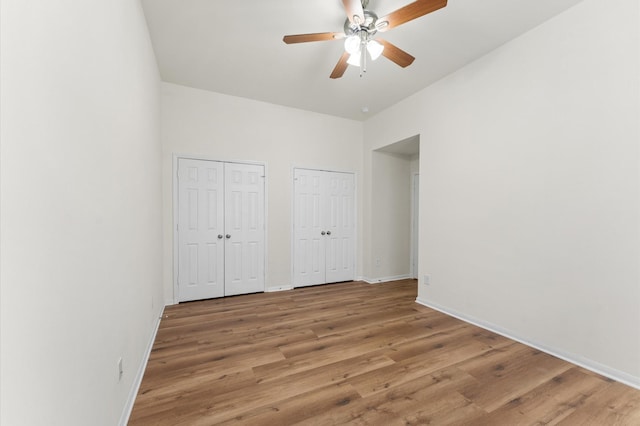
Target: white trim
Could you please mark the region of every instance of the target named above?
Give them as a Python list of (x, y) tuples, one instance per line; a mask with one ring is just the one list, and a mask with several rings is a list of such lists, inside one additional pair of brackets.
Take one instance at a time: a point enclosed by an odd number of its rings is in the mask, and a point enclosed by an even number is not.
[(412, 175), (411, 184), (411, 208), (410, 241), (410, 275), (416, 279), (419, 277), (419, 266), (418, 262), (419, 242), (419, 238), (415, 231), (420, 228), (418, 227), (419, 215), (419, 191), (415, 190), (419, 187), (419, 173), (415, 171)]
[(175, 159), (179, 158), (196, 160), (211, 161), (221, 162), (228, 163), (234, 163), (256, 165), (264, 165), (266, 168), (266, 164), (265, 162), (250, 160), (242, 160), (216, 157), (196, 154), (173, 153), (173, 158)]
[(295, 173), (296, 169), (339, 173), (352, 174), (354, 178), (354, 246), (353, 261), (354, 281), (360, 280), (357, 275), (358, 271), (358, 230), (359, 226), (358, 213), (358, 176), (357, 172), (331, 169), (300, 166), (292, 164), (290, 169), (291, 199), (291, 210), (290, 215), (291, 219), (290, 232), (291, 237), (290, 242), (290, 289), (296, 288), (294, 284), (294, 272), (295, 236)]
[(179, 252), (177, 231), (178, 221), (178, 159), (188, 159), (206, 161), (214, 161), (222, 163), (231, 163), (264, 166), (264, 268), (264, 275), (263, 279), (264, 283), (263, 291), (267, 290), (268, 264), (268, 185), (267, 181), (268, 173), (268, 167), (266, 162), (253, 161), (247, 160), (230, 160), (218, 159), (206, 156), (173, 153), (173, 162), (172, 177), (173, 181), (172, 196), (173, 217), (172, 224), (173, 254), (173, 261), (172, 265), (173, 275), (173, 304), (179, 304), (178, 271), (178, 252)]
[(289, 285), (286, 286), (270, 287), (269, 287), (265, 289), (265, 292), (276, 292), (293, 290), (294, 288), (293, 286)]
[(264, 248), (264, 266), (263, 271), (264, 275), (263, 280), (263, 288), (265, 292), (268, 287), (268, 283), (267, 280), (269, 276), (268, 247), (268, 240), (269, 242), (268, 233), (269, 223), (268, 210), (269, 212), (268, 205), (269, 207), (268, 198), (268, 184), (267, 180), (269, 175), (268, 172), (268, 166), (266, 162), (262, 163), (264, 168), (263, 193), (263, 197), (264, 209), (263, 213), (264, 219), (264, 242), (263, 240)]
[(157, 318), (146, 349), (133, 382), (125, 405), (121, 414), (120, 420), (118, 424), (121, 426), (126, 426), (128, 422), (141, 384), (156, 337), (164, 311), (164, 306), (163, 306)]
[(295, 267), (294, 263), (295, 249), (295, 185), (295, 171), (298, 167), (292, 165), (290, 169), (290, 195), (290, 208), (291, 206), (290, 213), (290, 282), (288, 287), (294, 288), (294, 273)]
[(383, 283), (400, 280), (407, 279), (412, 279), (411, 275), (409, 274), (402, 274), (404, 275), (399, 275), (386, 277), (376, 278), (370, 278), (362, 277), (360, 280), (369, 284), (378, 284)]
[(299, 165), (293, 164), (291, 165), (292, 175), (292, 180), (294, 176), (294, 170), (297, 169), (301, 169), (315, 171), (329, 172), (336, 173), (346, 173), (350, 174), (357, 175), (356, 171), (350, 170), (342, 170), (326, 168), (314, 167), (301, 166)]
[(179, 251), (177, 230), (178, 222), (178, 158), (187, 158), (173, 154), (173, 159), (172, 178), (173, 182), (172, 193), (172, 212), (173, 216), (172, 225), (173, 255), (172, 269), (173, 273), (173, 304), (179, 304), (178, 271), (178, 255)]
[(496, 325), (467, 315), (435, 303), (423, 300), (418, 297), (415, 301), (422, 305), (436, 310), (469, 323), (516, 341), (591, 371), (637, 389), (640, 389), (640, 378), (597, 362), (574, 353), (571, 353), (548, 346), (517, 335), (510, 330), (500, 327)]

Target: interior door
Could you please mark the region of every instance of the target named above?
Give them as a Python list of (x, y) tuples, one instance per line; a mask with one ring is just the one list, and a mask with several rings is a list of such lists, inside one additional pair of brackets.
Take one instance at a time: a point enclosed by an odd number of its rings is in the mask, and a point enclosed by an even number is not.
[(354, 174), (303, 169), (294, 169), (294, 226), (293, 281), (294, 287), (353, 280), (355, 275), (355, 183)]
[(316, 170), (294, 169), (294, 251), (293, 255), (294, 261), (294, 286), (298, 287), (325, 283), (325, 237), (326, 232), (323, 228), (324, 212), (322, 208), (324, 201), (324, 189), (323, 172)]
[(325, 212), (326, 246), (326, 283), (354, 280), (355, 272), (355, 261), (354, 257), (355, 247), (354, 175), (350, 173), (325, 172), (326, 192)]
[(225, 167), (225, 296), (264, 291), (264, 247), (265, 243), (264, 186), (264, 166), (247, 164), (227, 163)]
[(224, 258), (223, 187), (223, 163), (188, 159), (178, 159), (178, 273), (179, 301), (185, 301), (220, 297), (224, 295), (224, 273), (223, 262)]

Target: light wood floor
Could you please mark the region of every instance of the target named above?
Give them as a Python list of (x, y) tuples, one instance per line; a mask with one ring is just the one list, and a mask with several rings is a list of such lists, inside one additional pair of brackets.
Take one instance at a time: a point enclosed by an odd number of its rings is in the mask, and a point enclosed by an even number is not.
[(231, 424), (254, 425), (332, 425), (339, 424), (372, 425), (464, 424), (475, 425), (640, 425), (640, 392), (521, 344), (416, 304), (416, 281), (408, 280), (375, 285), (356, 282), (313, 287), (284, 292), (248, 295), (175, 305), (166, 308), (129, 425), (198, 425)]

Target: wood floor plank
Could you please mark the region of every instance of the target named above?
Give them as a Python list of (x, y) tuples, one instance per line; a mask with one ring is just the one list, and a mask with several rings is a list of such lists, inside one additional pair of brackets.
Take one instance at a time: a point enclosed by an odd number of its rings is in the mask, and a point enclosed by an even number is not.
[(477, 343), (484, 348), (490, 349), (490, 346), (470, 338), (473, 332), (472, 328), (465, 324), (458, 323), (455, 328), (450, 328), (424, 335), (420, 338), (401, 343), (393, 347), (389, 356), (397, 362), (417, 356), (421, 356), (427, 353), (434, 355), (439, 352), (448, 352), (451, 346), (456, 347), (473, 343)]
[(255, 384), (255, 380), (250, 369), (242, 369), (233, 371), (227, 368), (220, 369), (203, 369), (190, 374), (183, 375), (179, 377), (172, 378), (168, 381), (151, 384), (146, 383), (144, 387), (139, 390), (138, 402), (148, 407), (153, 407), (165, 409), (169, 406), (176, 403), (178, 394), (180, 400), (188, 400), (208, 388), (224, 389), (225, 393), (240, 389), (245, 389)]
[(399, 333), (401, 326), (396, 327), (387, 327), (383, 332), (383, 327), (379, 327), (374, 331), (378, 334), (371, 334), (371, 330), (363, 331), (349, 335), (332, 336), (301, 347), (296, 345), (293, 352), (290, 347), (282, 349), (286, 359), (258, 366), (254, 369), (257, 379), (261, 381), (266, 381), (286, 376), (303, 371), (347, 360), (364, 355), (375, 353), (390, 346), (395, 342), (402, 340), (403, 336)]
[(526, 351), (516, 351), (523, 356), (517, 355), (506, 359), (502, 357), (487, 365), (472, 369), (466, 369), (464, 363), (458, 364), (458, 367), (463, 369), (477, 379), (478, 383), (461, 390), (462, 394), (477, 405), (490, 412), (516, 398), (522, 397), (526, 393), (569, 369), (572, 365), (552, 356), (543, 353), (534, 349), (526, 348)]
[(276, 362), (284, 359), (284, 356), (276, 349), (263, 349), (255, 350), (246, 345), (240, 345), (237, 347), (214, 349), (208, 351), (199, 349), (195, 352), (191, 353), (187, 356), (183, 354), (179, 357), (168, 359), (164, 358), (158, 361), (150, 359), (147, 369), (151, 377), (179, 371), (188, 370), (196, 366), (201, 366), (209, 364), (241, 366), (250, 367)]
[[(432, 350), (415, 353), (408, 357), (395, 358), (396, 353), (392, 351), (383, 352), (397, 362), (351, 379), (349, 380), (362, 396), (366, 397), (371, 395), (399, 385), (403, 383), (448, 367), (468, 358), (473, 354), (481, 353), (492, 349), (487, 344), (473, 340), (461, 338), (469, 333), (466, 328), (461, 328), (462, 333), (435, 335), (425, 341), (431, 341), (427, 346)], [(414, 349), (412, 344), (410, 349)]]
[(556, 376), (530, 391), (511, 400), (497, 409), (482, 417), (482, 422), (486, 424), (533, 424), (537, 422), (546, 425), (556, 424), (577, 410), (595, 393), (609, 386), (610, 382), (600, 377), (585, 374), (580, 368), (572, 368)]
[(321, 415), (334, 408), (344, 406), (360, 398), (357, 392), (347, 383), (342, 383), (331, 385), (279, 401), (275, 404), (259, 407), (248, 411), (230, 420), (220, 423), (222, 425), (240, 424), (249, 426), (254, 425), (283, 425), (306, 422), (311, 418)]
[(395, 322), (376, 323), (376, 324), (354, 329), (349, 332), (339, 333), (321, 337), (313, 341), (296, 342), (291, 344), (283, 345), (280, 349), (286, 358), (290, 359), (296, 356), (303, 355), (307, 355), (319, 351), (331, 352), (349, 350), (355, 349), (361, 347), (367, 349), (358, 349), (357, 352), (392, 346), (410, 340), (416, 331), (409, 325), (402, 321), (393, 321)]
[(628, 387), (620, 383), (614, 382), (594, 394), (583, 402), (581, 409), (576, 410), (557, 424), (563, 426), (578, 425), (640, 425), (640, 391), (636, 392), (630, 392)]
[[(341, 425), (345, 424), (364, 425), (393, 425), (418, 424), (416, 423), (407, 423), (410, 417), (418, 415), (424, 420), (427, 413), (434, 413), (452, 404), (453, 398), (462, 405), (471, 405), (463, 397), (456, 392), (457, 388), (464, 385), (473, 379), (465, 372), (454, 368), (450, 368), (403, 383), (397, 387), (389, 388), (384, 391), (359, 400), (355, 400), (351, 404), (340, 407), (313, 418), (313, 425)], [(474, 408), (474, 417), (479, 414), (484, 414), (481, 410)], [(455, 412), (462, 407), (456, 406)]]
[(133, 426), (241, 424), (245, 425), (403, 425), (436, 424), (509, 426), (518, 425), (640, 425), (640, 392), (526, 346), (415, 303), (417, 286), (415, 279), (375, 285), (357, 282), (303, 288), (284, 292), (257, 294), (187, 303), (166, 307), (129, 422)]
[(329, 364), (319, 364), (312, 368), (305, 369), (298, 371), (291, 371), (287, 374), (266, 379), (257, 374), (254, 368), (254, 376), (256, 379), (256, 383), (270, 383), (273, 385), (295, 381), (296, 383), (309, 382), (309, 386), (322, 386), (328, 384), (341, 382), (351, 378), (357, 377), (372, 371), (376, 371), (386, 366), (393, 365), (394, 361), (387, 357), (377, 352), (370, 353), (342, 360)]

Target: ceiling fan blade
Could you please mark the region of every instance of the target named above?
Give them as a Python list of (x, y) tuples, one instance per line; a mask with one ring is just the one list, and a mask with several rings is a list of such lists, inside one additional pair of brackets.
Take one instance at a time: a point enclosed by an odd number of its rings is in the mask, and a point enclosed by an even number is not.
[(283, 41), (287, 44), (299, 43), (321, 41), (326, 41), (344, 38), (346, 34), (338, 32), (326, 32), (324, 33), (301, 34), (293, 35), (287, 35), (283, 37)]
[(361, 0), (343, 0), (343, 2), (348, 19), (353, 24), (359, 25), (364, 22), (364, 13), (362, 5)]
[(349, 55), (350, 54), (345, 51), (342, 55), (335, 67), (330, 76), (330, 78), (335, 79), (342, 77), (348, 66), (347, 60), (349, 59)]
[[(379, 31), (387, 31), (393, 28), (415, 19), (435, 11), (444, 7), (447, 5), (447, 0), (418, 0), (378, 19), (376, 26)], [(384, 22), (389, 22), (385, 26)]]
[(412, 64), (415, 59), (416, 58), (411, 55), (387, 41), (379, 38), (375, 39), (384, 46), (384, 50), (382, 51), (382, 55), (393, 62), (402, 67), (406, 67)]

